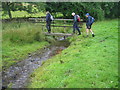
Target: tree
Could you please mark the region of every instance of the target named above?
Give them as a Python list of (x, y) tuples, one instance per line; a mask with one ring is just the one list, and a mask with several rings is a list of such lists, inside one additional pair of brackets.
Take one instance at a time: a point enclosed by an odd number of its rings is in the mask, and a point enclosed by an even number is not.
[(36, 13), (40, 11), (44, 11), (44, 4), (46, 3), (38, 2), (2, 2), (2, 8), (4, 12), (4, 14), (8, 14), (10, 19), (12, 18), (11, 10), (12, 11), (27, 11), (29, 13)]
[(83, 18), (85, 18), (85, 14), (88, 13), (94, 17), (95, 17), (96, 20), (104, 20), (102, 19), (107, 18), (116, 17), (118, 14), (117, 15), (118, 11), (118, 3), (112, 2), (47, 2), (45, 7), (46, 9), (47, 10), (48, 10), (53, 13), (59, 12), (62, 13), (64, 18), (71, 18), (71, 13), (74, 12), (77, 14), (78, 14)]
[(91, 15), (97, 20), (103, 20), (105, 18), (113, 18), (118, 17), (118, 11), (119, 13), (118, 8), (119, 4), (116, 2), (45, 2), (47, 3), (43, 2), (2, 2), (2, 6), (4, 13), (9, 15), (10, 18), (12, 18), (11, 10), (12, 11), (27, 11), (27, 12), (32, 14), (33, 13), (42, 12), (40, 11), (44, 12), (46, 9), (46, 11), (50, 11), (55, 17), (58, 12), (63, 14), (63, 18), (72, 18), (72, 17), (71, 13), (74, 12), (77, 14), (79, 14), (84, 20), (86, 12), (87, 13), (91, 13), (89, 14)]
[(8, 2), (4, 2), (3, 4), (2, 2), (2, 8), (4, 12), (4, 13), (8, 13), (10, 20), (12, 17), (10, 7), (13, 3)]

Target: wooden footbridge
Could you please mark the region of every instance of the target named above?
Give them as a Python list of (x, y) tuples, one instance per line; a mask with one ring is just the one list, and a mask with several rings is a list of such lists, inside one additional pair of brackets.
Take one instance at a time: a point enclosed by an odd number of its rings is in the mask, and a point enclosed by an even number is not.
[(47, 35), (56, 36), (72, 36), (74, 34), (64, 33), (50, 33), (46, 32), (43, 34)]
[[(41, 25), (42, 27), (42, 31), (43, 31), (45, 35), (56, 36), (63, 36), (64, 38), (70, 36), (74, 35), (70, 33), (51, 33), (45, 32), (46, 26), (45, 24), (42, 24), (45, 23), (45, 18), (37, 18), (35, 19), (33, 18), (29, 19), (34, 21), (34, 23), (42, 23)], [(73, 28), (73, 26), (64, 25), (67, 24), (65, 23), (69, 21), (69, 22), (73, 22), (73, 19), (54, 19), (54, 21), (52, 21), (51, 26), (52, 27), (63, 27), (64, 31), (66, 29), (64, 28), (70, 27), (68, 28)], [(63, 25), (55, 25), (55, 21), (63, 21)], [(81, 20), (80, 25), (82, 21), (83, 23), (83, 20)], [(79, 28), (83, 28), (81, 27), (79, 26)], [(73, 23), (71, 23), (71, 24), (72, 24)]]

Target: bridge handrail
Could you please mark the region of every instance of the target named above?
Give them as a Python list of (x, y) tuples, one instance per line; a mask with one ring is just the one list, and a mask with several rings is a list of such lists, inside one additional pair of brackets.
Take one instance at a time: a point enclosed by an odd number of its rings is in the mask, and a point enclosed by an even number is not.
[[(54, 19), (54, 21), (73, 21), (73, 19)], [(45, 20), (47, 18), (29, 18), (29, 20)], [(83, 19), (80, 20), (83, 21)]]
[[(54, 25), (50, 25), (53, 27), (74, 27), (72, 26), (64, 26)], [(45, 26), (47, 25), (43, 25), (41, 26)], [(83, 27), (78, 27), (81, 28)]]

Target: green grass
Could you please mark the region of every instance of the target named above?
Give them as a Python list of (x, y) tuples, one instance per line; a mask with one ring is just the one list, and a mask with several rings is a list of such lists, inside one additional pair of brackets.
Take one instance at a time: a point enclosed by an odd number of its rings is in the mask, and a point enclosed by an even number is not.
[(44, 47), (49, 44), (48, 43), (46, 38), (42, 32), (42, 28), (41, 28), (40, 24), (36, 24), (27, 22), (11, 22), (7, 23), (3, 23), (2, 36), (2, 60), (4, 68), (8, 68), (12, 65), (22, 60), (28, 56), (28, 52), (29, 53), (36, 51), (36, 50)]
[[(25, 11), (11, 11), (12, 17), (12, 18), (25, 17), (39, 17), (46, 16), (46, 12), (44, 12), (32, 13), (32, 14)], [(6, 15), (2, 15), (2, 19), (8, 19), (9, 18), (8, 14), (4, 14)], [(57, 13), (56, 16), (53, 17), (60, 17), (64, 16), (60, 13)], [(2, 13), (3, 13), (3, 12), (2, 11)]]
[[(13, 11), (15, 12), (11, 11), (12, 16), (13, 18), (24, 17), (38, 17), (45, 16), (45, 13), (41, 12), (32, 14), (28, 13), (25, 11)], [(9, 18), (8, 13), (7, 15), (3, 15), (2, 18), (2, 19), (6, 19)]]
[(24, 58), (28, 57), (28, 53), (30, 53), (36, 51), (38, 49), (45, 47), (45, 45), (48, 45), (48, 43), (44, 41), (45, 42), (33, 42), (35, 43), (21, 45), (13, 44), (7, 43), (9, 44), (3, 44), (3, 48), (2, 51), (3, 55), (2, 53), (3, 61), (2, 59), (3, 63), (3, 66), (7, 68), (16, 63), (19, 61), (23, 60)]
[[(30, 77), (30, 84), (27, 86), (30, 88), (117, 88), (118, 86), (118, 21), (116, 20), (108, 20), (110, 21), (105, 21), (97, 22), (93, 24), (93, 32), (94, 30), (96, 36), (94, 38), (90, 36), (87, 38), (82, 37), (86, 35), (85, 30), (85, 29), (82, 30), (83, 34), (82, 36), (75, 36), (71, 38), (70, 37), (71, 44), (68, 48), (62, 51), (62, 53), (54, 57), (53, 57), (44, 63), (43, 66), (37, 69), (36, 70)], [(62, 61), (65, 63), (60, 63), (60, 61)]]

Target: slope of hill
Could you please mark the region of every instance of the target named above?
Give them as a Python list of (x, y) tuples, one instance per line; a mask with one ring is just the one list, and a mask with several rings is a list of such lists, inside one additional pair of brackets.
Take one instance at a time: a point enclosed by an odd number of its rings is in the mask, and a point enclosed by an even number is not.
[(94, 38), (90, 36), (86, 38), (84, 37), (83, 36), (87, 35), (85, 34), (85, 30), (83, 31), (83, 35), (79, 36), (75, 36), (71, 38), (70, 39), (71, 44), (68, 48), (64, 50), (59, 54), (57, 56), (53, 57), (44, 63), (42, 67), (38, 68), (31, 76), (30, 83), (28, 87), (31, 88), (114, 88), (118, 87), (118, 23), (117, 19), (115, 20), (103, 21), (94, 23), (93, 28), (94, 31), (96, 36)]

